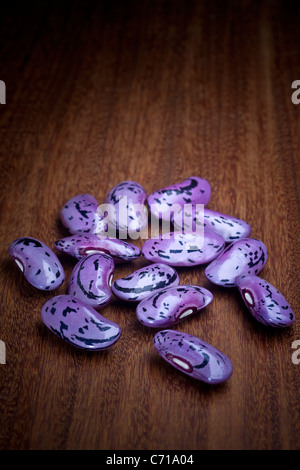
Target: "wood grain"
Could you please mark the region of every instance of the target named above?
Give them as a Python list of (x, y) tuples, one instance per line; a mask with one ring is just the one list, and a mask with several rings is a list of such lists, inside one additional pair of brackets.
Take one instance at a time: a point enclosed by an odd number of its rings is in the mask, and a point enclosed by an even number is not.
[[(0, 105), (1, 203), (1, 301), (0, 338), (6, 344), (6, 364), (0, 365), (0, 449), (7, 449), (300, 449), (300, 366), (292, 363), (292, 342), (300, 339), (299, 299), (300, 227), (299, 215), (300, 163), (300, 107), (291, 102), (292, 82), (300, 78), (300, 4), (284, 1), (177, 1), (88, 1), (82, 2), (2, 2), (0, 51), (1, 77), (7, 88), (6, 105)], [(25, 281), (8, 256), (8, 245), (22, 235), (37, 237), (53, 248), (53, 242), (67, 234), (59, 221), (59, 210), (69, 198), (81, 193), (92, 193), (101, 204), (110, 189), (120, 181), (133, 179), (143, 185), (148, 193), (196, 174), (208, 179), (213, 189), (209, 207), (247, 220), (252, 226), (252, 237), (261, 239), (268, 247), (269, 259), (261, 275), (285, 295), (298, 318), (290, 329), (272, 331), (256, 323), (244, 306), (236, 290), (218, 288), (205, 279), (203, 267), (179, 269), (181, 283), (194, 283), (211, 289), (215, 301), (200, 314), (176, 326), (178, 330), (193, 334), (216, 346), (231, 358), (234, 370), (231, 380), (219, 386), (212, 387), (199, 383), (170, 367), (157, 356), (152, 344), (154, 332), (138, 323), (133, 306), (125, 305), (114, 298), (102, 313), (122, 327), (122, 336), (112, 349), (93, 354), (73, 348), (48, 331), (40, 319), (41, 306), (54, 294), (37, 292)], [(146, 264), (144, 259), (116, 268), (115, 278), (121, 277)], [(74, 261), (60, 254), (66, 273), (66, 281), (55, 293), (65, 293)]]

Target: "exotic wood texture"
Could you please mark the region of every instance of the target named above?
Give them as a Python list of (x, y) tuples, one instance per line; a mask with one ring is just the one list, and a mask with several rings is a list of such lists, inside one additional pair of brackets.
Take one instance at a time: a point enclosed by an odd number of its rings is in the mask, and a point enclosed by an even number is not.
[[(0, 105), (1, 146), (1, 311), (0, 338), (6, 344), (6, 364), (0, 364), (0, 448), (6, 449), (300, 449), (300, 366), (292, 362), (292, 342), (300, 338), (299, 287), (299, 197), (300, 107), (291, 102), (291, 83), (300, 78), (300, 3), (283, 1), (99, 1), (77, 2), (1, 2), (0, 79), (6, 83), (6, 105)], [(261, 275), (285, 294), (297, 317), (296, 323), (287, 330), (271, 330), (258, 323), (250, 316), (237, 291), (212, 285), (204, 276), (204, 267), (178, 269), (182, 283), (193, 283), (211, 290), (216, 298), (207, 308), (174, 328), (199, 337), (221, 350), (233, 361), (233, 374), (228, 382), (214, 387), (200, 383), (172, 368), (157, 355), (152, 343), (155, 331), (138, 323), (134, 307), (114, 299), (100, 312), (122, 327), (122, 336), (112, 349), (94, 354), (75, 349), (47, 330), (40, 317), (41, 306), (54, 294), (35, 291), (24, 279), (8, 256), (8, 246), (15, 238), (26, 235), (38, 238), (53, 247), (53, 242), (67, 234), (59, 220), (59, 212), (65, 202), (76, 194), (91, 192), (101, 204), (109, 190), (123, 180), (136, 180), (150, 192), (186, 178), (192, 174), (207, 178), (213, 187), (209, 208), (245, 219), (253, 226), (251, 236), (262, 240), (268, 248), (269, 259)], [(142, 258), (116, 268), (114, 279), (125, 276), (147, 263)], [(65, 293), (74, 261), (66, 255), (58, 255), (66, 270), (66, 282), (54, 293)]]

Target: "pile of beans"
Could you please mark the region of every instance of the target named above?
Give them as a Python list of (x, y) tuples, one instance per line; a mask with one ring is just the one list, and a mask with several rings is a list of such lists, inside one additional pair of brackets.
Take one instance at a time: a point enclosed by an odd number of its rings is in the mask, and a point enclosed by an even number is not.
[[(208, 181), (200, 177), (192, 176), (181, 182), (161, 189), (147, 196), (145, 189), (136, 181), (125, 181), (115, 186), (107, 195), (104, 210), (92, 195), (86, 194), (76, 195), (65, 204), (60, 213), (61, 221), (71, 235), (54, 243), (54, 248), (75, 258), (77, 262), (71, 274), (66, 294), (53, 297), (44, 304), (41, 311), (41, 318), (45, 325), (62, 339), (77, 347), (95, 351), (110, 348), (121, 336), (120, 326), (101, 315), (98, 311), (108, 304), (112, 295), (125, 302), (131, 302), (135, 307), (138, 320), (147, 327), (161, 329), (153, 337), (154, 347), (164, 360), (179, 370), (197, 379), (210, 384), (216, 384), (226, 380), (232, 375), (232, 363), (224, 353), (197, 337), (169, 328), (204, 308), (213, 301), (213, 295), (209, 290), (197, 285), (181, 285), (178, 272), (173, 268), (179, 266), (196, 266), (206, 264), (205, 275), (210, 282), (226, 288), (237, 287), (243, 301), (255, 319), (266, 326), (281, 328), (290, 326), (295, 320), (291, 307), (277, 289), (258, 275), (267, 262), (267, 249), (263, 242), (249, 237), (251, 229), (247, 222), (206, 208), (211, 196), (211, 188)], [(37, 289), (48, 291), (56, 290), (65, 280), (64, 270), (55, 252), (40, 240), (25, 236), (11, 242), (9, 253), (29, 283)], [(147, 204), (152, 215), (164, 222), (170, 217), (170, 207), (177, 207), (176, 218), (173, 212), (173, 231), (158, 235), (145, 241), (141, 250), (125, 239), (129, 232), (138, 234), (147, 226), (148, 220)], [(137, 259), (141, 254), (151, 263), (123, 278), (112, 281), (117, 264)], [(109, 226), (114, 226), (121, 237), (107, 236)], [(191, 209), (190, 218), (185, 217), (186, 203)], [(116, 208), (108, 218), (105, 208)], [(201, 215), (198, 210), (201, 203), (204, 208)]]

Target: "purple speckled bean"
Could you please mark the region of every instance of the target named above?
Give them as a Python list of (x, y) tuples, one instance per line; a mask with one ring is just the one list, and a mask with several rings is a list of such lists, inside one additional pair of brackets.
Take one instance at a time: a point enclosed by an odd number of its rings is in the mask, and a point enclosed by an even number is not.
[(281, 328), (290, 326), (295, 320), (295, 316), (290, 306), (284, 297), (275, 287), (265, 280), (255, 275), (246, 274), (236, 277), (236, 284), (243, 299), (250, 312), (256, 320), (268, 326)]
[(73, 296), (67, 295), (59, 295), (47, 301), (42, 308), (41, 313), (42, 320), (51, 331), (67, 342), (77, 347), (93, 351), (105, 349), (113, 345), (119, 339), (121, 332), (120, 326), (104, 317), (94, 309)]
[(193, 206), (191, 216), (187, 217), (183, 209), (180, 210), (173, 219), (174, 227), (175, 231), (183, 228), (184, 231), (191, 231), (195, 232), (198, 227), (204, 226), (204, 228), (217, 233), (223, 238), (226, 243), (231, 243), (236, 240), (249, 237), (251, 230), (250, 225), (245, 221), (219, 212), (204, 208), (203, 214), (198, 212), (195, 206)]
[(140, 255), (140, 249), (136, 246), (125, 241), (114, 238), (107, 237), (102, 235), (88, 234), (85, 235), (81, 234), (67, 237), (57, 241), (54, 244), (55, 248), (60, 251), (68, 254), (78, 259), (80, 259), (90, 254), (98, 253), (104, 253), (110, 255), (114, 260), (115, 264), (117, 264), (137, 259)]
[(115, 296), (122, 300), (126, 301), (139, 302), (158, 290), (170, 286), (174, 286), (179, 284), (179, 277), (176, 271), (171, 267), (164, 264), (152, 264), (139, 269), (128, 276), (117, 280), (112, 283), (112, 291)]
[(258, 274), (263, 268), (267, 260), (267, 249), (263, 242), (259, 240), (250, 238), (246, 238), (244, 239), (238, 240), (229, 245), (221, 254), (206, 267), (205, 274), (208, 279), (215, 284), (227, 287), (232, 287), (236, 286), (236, 277), (243, 274)]
[(173, 286), (162, 289), (143, 300), (137, 305), (136, 312), (138, 320), (143, 324), (150, 327), (159, 328), (164, 328), (169, 327), (180, 322), (184, 319), (194, 314), (212, 302), (213, 296), (211, 292), (202, 287), (191, 285), (181, 285), (177, 286)]
[(210, 199), (211, 193), (211, 187), (208, 181), (202, 178), (195, 176), (191, 176), (183, 181), (154, 192), (148, 196), (147, 200), (151, 213), (156, 217), (165, 220), (169, 220), (169, 212), (171, 205), (178, 204), (182, 206), (185, 204), (200, 204), (207, 205)]
[(74, 197), (67, 201), (60, 213), (61, 220), (63, 224), (72, 234), (85, 233), (99, 233), (107, 231), (107, 223), (105, 220), (104, 215), (98, 209), (98, 204), (96, 199), (91, 194), (82, 194)]
[(231, 361), (226, 355), (211, 345), (205, 342), (199, 338), (176, 330), (165, 330), (158, 332), (154, 337), (153, 342), (157, 351), (164, 360), (182, 372), (198, 380), (211, 384), (217, 384), (225, 381), (230, 378), (233, 370)]
[(45, 244), (39, 240), (31, 237), (22, 237), (12, 242), (9, 248), (9, 254), (19, 268), (23, 273), (25, 278), (31, 285), (40, 290), (53, 290), (59, 287), (64, 282), (65, 276), (63, 268), (55, 253)]
[(152, 262), (158, 262), (173, 266), (194, 266), (207, 263), (216, 258), (224, 249), (225, 243), (222, 237), (218, 234), (209, 230), (205, 231), (203, 235), (194, 233), (185, 233), (175, 232), (162, 235), (158, 238), (149, 239), (144, 242), (142, 249), (142, 253), (145, 258)]
[(106, 197), (105, 202), (106, 204), (110, 204), (114, 206), (116, 213), (116, 218), (113, 217), (110, 221), (111, 225), (122, 232), (139, 232), (147, 226), (148, 222), (148, 213), (145, 204), (147, 196), (145, 189), (138, 183), (134, 181), (124, 181), (113, 187)]
[(91, 254), (78, 261), (71, 274), (69, 285), (69, 294), (74, 296), (89, 305), (96, 309), (98, 309), (106, 305), (109, 301), (111, 297), (111, 289), (110, 287), (114, 271), (114, 262), (111, 256), (104, 254)]

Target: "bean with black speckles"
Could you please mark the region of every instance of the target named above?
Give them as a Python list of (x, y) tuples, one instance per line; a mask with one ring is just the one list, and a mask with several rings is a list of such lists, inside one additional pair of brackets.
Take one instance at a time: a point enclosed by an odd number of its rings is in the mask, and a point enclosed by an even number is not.
[(153, 341), (155, 347), (157, 351), (164, 360), (180, 371), (196, 379), (209, 384), (218, 384), (229, 379), (232, 374), (233, 370), (232, 364), (229, 358), (223, 353), (213, 346), (199, 338), (180, 331), (167, 329), (159, 332), (154, 336)]
[(111, 256), (104, 254), (91, 254), (78, 261), (71, 274), (69, 285), (69, 294), (74, 296), (96, 309), (104, 307), (109, 301), (111, 297), (111, 284), (114, 271), (114, 262)]
[(206, 179), (195, 176), (191, 176), (183, 181), (163, 188), (154, 192), (148, 196), (147, 200), (150, 211), (155, 217), (165, 220), (169, 220), (170, 216), (170, 209), (172, 205), (177, 204), (182, 206), (186, 204), (200, 204), (207, 205), (210, 199), (211, 193), (211, 187), (209, 183)]
[(206, 267), (205, 274), (208, 279), (215, 284), (225, 287), (236, 287), (236, 279), (239, 275), (246, 274), (257, 274), (262, 270), (266, 263), (267, 259), (267, 249), (263, 242), (259, 240), (250, 238), (245, 238), (232, 243), (214, 260)]
[(291, 326), (295, 320), (295, 316), (289, 304), (284, 297), (275, 287), (265, 280), (255, 275), (246, 274), (236, 277), (236, 283), (243, 300), (253, 317), (259, 322), (267, 326), (282, 328)]
[(194, 266), (207, 263), (216, 258), (224, 249), (225, 243), (222, 237), (218, 234), (209, 230), (205, 230), (203, 234), (174, 232), (161, 235), (157, 238), (149, 239), (144, 242), (142, 249), (142, 255), (149, 261), (163, 263), (172, 266)]
[(40, 290), (47, 291), (51, 291), (59, 287), (64, 282), (65, 278), (64, 270), (59, 260), (56, 255), (46, 244), (39, 240), (31, 237), (21, 237), (12, 242), (9, 248), (9, 254), (23, 274), (26, 279), (31, 285)]
[(90, 306), (73, 296), (67, 295), (59, 295), (47, 301), (42, 308), (41, 313), (42, 320), (48, 328), (62, 339), (76, 347), (92, 351), (102, 350), (110, 347), (120, 338), (121, 332), (121, 328), (115, 323), (102, 316), (102, 315)]
[(171, 286), (154, 293), (139, 303), (136, 309), (136, 314), (139, 321), (146, 326), (157, 328), (166, 328), (178, 323), (203, 309), (205, 307), (213, 301), (213, 294), (205, 288), (193, 285), (180, 285), (178, 286)]
[(104, 216), (99, 209), (97, 201), (91, 194), (81, 194), (75, 196), (66, 202), (60, 213), (61, 220), (63, 224), (72, 234), (85, 233), (99, 233), (107, 231), (107, 223)]
[(205, 208), (199, 212), (196, 207), (192, 207), (192, 214), (187, 213), (187, 215), (183, 209), (179, 209), (178, 213), (173, 216), (173, 221), (175, 230), (191, 231), (195, 232), (200, 227), (204, 227), (205, 230), (209, 230), (219, 234), (223, 238), (226, 243), (231, 243), (236, 240), (249, 237), (251, 230), (250, 225), (244, 220)]
[[(118, 231), (126, 233), (137, 233), (142, 231), (148, 224), (148, 212), (145, 204), (147, 196), (145, 189), (138, 183), (134, 181), (123, 181), (112, 188), (105, 199), (105, 204), (109, 204), (113, 206), (115, 210), (115, 214), (109, 218), (109, 224)], [(122, 205), (123, 201), (127, 204)]]
[(131, 261), (137, 259), (140, 255), (140, 249), (136, 246), (126, 241), (101, 235), (91, 234), (79, 234), (67, 237), (66, 237), (55, 242), (54, 245), (57, 250), (68, 254), (78, 259), (80, 259), (90, 254), (99, 253), (109, 254), (114, 260), (115, 264), (123, 263), (127, 261)]
[(179, 285), (179, 277), (176, 271), (172, 267), (159, 263), (146, 266), (132, 273), (126, 277), (116, 280), (112, 284), (112, 293), (118, 298), (125, 301), (134, 302), (139, 302), (150, 295), (157, 290), (170, 286)]

